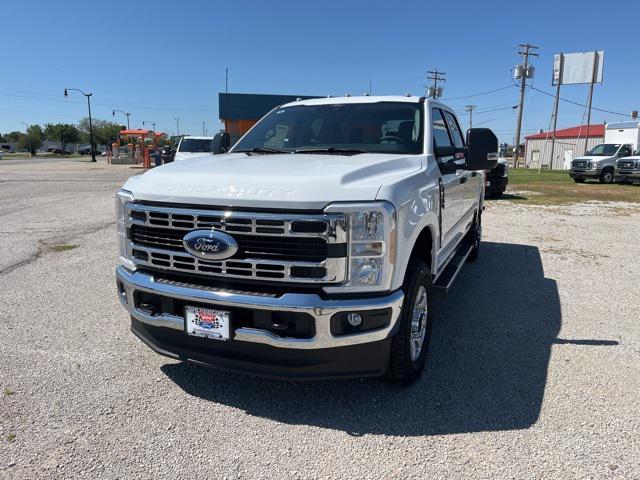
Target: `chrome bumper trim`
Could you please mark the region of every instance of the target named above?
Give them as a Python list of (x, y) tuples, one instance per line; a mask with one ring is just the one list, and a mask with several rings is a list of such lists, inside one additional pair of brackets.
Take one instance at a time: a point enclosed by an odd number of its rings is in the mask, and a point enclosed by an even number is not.
[[(249, 328), (236, 329), (233, 341), (253, 342), (281, 348), (308, 349), (315, 349), (339, 347), (378, 341), (387, 338), (393, 330), (400, 316), (404, 295), (401, 289), (382, 297), (365, 298), (361, 299), (326, 300), (315, 294), (287, 293), (279, 297), (273, 297), (196, 288), (157, 282), (152, 275), (137, 271), (133, 272), (121, 266), (116, 269), (116, 276), (122, 283), (126, 292), (127, 302), (119, 295), (120, 300), (131, 316), (142, 322), (150, 325), (170, 328), (184, 331), (184, 317), (172, 315), (150, 315), (133, 306), (134, 291), (144, 291), (188, 301), (213, 304), (220, 307), (235, 307), (262, 310), (300, 312), (314, 316), (316, 333), (315, 337), (309, 339), (283, 338), (264, 330)], [(344, 311), (359, 311), (381, 309), (392, 308), (391, 321), (387, 327), (367, 332), (336, 336), (332, 335), (330, 329), (330, 319), (334, 314)]]

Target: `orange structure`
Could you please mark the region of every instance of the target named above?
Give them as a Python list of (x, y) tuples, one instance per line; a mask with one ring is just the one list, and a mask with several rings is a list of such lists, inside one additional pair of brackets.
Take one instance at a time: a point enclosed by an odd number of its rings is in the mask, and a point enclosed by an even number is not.
[(150, 153), (158, 149), (158, 143), (167, 135), (162, 132), (154, 132), (153, 130), (141, 129), (126, 129), (119, 132), (119, 137), (118, 150), (114, 152), (115, 158), (119, 158), (121, 148), (127, 144), (127, 150), (130, 157), (135, 160), (137, 164), (142, 164), (146, 169), (151, 167)]

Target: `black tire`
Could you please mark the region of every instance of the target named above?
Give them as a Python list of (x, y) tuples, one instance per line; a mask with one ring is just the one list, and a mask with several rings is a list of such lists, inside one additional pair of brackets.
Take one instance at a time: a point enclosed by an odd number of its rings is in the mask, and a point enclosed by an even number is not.
[[(433, 289), (431, 273), (427, 263), (412, 257), (403, 288), (405, 295), (401, 313), (399, 330), (392, 340), (387, 378), (395, 384), (405, 386), (413, 384), (419, 377), (425, 365), (431, 333), (433, 318), (433, 310), (432, 305)], [(414, 309), (419, 298), (422, 288), (426, 294), (426, 311), (419, 321), (424, 332), (424, 337), (420, 349), (415, 350), (419, 354), (412, 359), (412, 324)]]
[(502, 197), (503, 193), (502, 191), (497, 191), (493, 193), (491, 198), (496, 199), (498, 199)]
[(467, 258), (467, 262), (475, 262), (479, 256), (482, 234), (482, 225), (481, 220), (482, 218), (480, 214), (477, 219), (474, 223), (469, 233), (469, 235), (473, 237), (473, 246), (471, 252)]
[(583, 178), (574, 178), (574, 182), (577, 183), (584, 183), (585, 181), (585, 179)]
[(600, 183), (606, 184), (610, 184), (613, 183), (614, 179), (614, 170), (610, 168), (605, 168), (601, 173), (601, 174), (599, 179)]

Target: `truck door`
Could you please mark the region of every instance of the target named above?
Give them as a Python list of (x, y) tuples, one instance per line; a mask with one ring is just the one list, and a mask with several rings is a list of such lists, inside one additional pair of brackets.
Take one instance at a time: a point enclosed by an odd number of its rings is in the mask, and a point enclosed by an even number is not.
[[(480, 172), (476, 172), (467, 170), (458, 170), (456, 174), (460, 180), (462, 201), (460, 207), (460, 227), (463, 234), (466, 233), (466, 229), (473, 221), (474, 214), (478, 201), (482, 187), (482, 181), (483, 177)], [(448, 111), (444, 110), (445, 117), (453, 143), (458, 148), (463, 149), (465, 145), (461, 129), (455, 115)], [(464, 157), (457, 161), (464, 164), (465, 160)]]
[[(441, 230), (442, 248), (445, 253), (455, 247), (458, 222), (461, 216), (464, 202), (462, 184), (461, 184), (459, 172), (454, 173), (441, 174), (440, 199)], [(432, 124), (433, 140), (434, 146), (445, 147), (455, 145), (442, 112), (439, 108), (432, 108)], [(439, 157), (437, 160), (439, 165), (454, 160), (454, 156)]]

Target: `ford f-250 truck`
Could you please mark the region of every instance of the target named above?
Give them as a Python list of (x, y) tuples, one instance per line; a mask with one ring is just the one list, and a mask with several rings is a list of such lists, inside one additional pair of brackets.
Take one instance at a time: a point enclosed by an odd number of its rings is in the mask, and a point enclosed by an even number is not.
[(584, 155), (576, 158), (572, 161), (569, 175), (577, 183), (581, 183), (588, 179), (597, 179), (601, 183), (610, 184), (615, 180), (617, 160), (631, 155), (634, 150), (638, 149), (640, 138), (640, 123), (636, 121), (606, 123), (604, 143), (597, 145)]
[(485, 170), (495, 167), (498, 147), (496, 136), (488, 129), (470, 129), (464, 138), (453, 110), (430, 99), (404, 96), (309, 99), (274, 108), (226, 153), (176, 162), (130, 178), (117, 194), (116, 207), (120, 266), (116, 269), (118, 298), (131, 315), (131, 331), (158, 353), (188, 362), (233, 371), (290, 379), (359, 377), (386, 375), (398, 384), (411, 384), (424, 368), (431, 332), (434, 294), (447, 291), (462, 265), (478, 256), (481, 236)]

